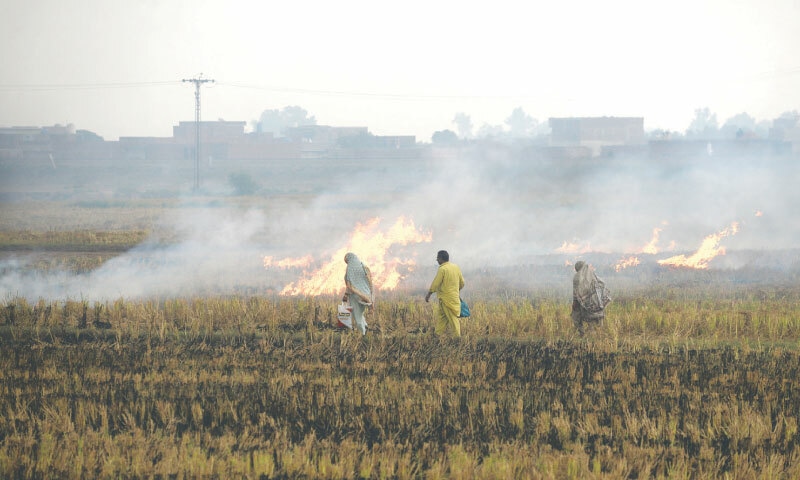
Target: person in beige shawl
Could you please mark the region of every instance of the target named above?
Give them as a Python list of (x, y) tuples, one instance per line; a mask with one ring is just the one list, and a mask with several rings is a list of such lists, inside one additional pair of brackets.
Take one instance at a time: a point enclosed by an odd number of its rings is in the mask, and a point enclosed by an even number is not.
[(593, 267), (584, 261), (577, 261), (574, 268), (576, 272), (573, 278), (573, 301), (571, 317), (580, 335), (584, 335), (584, 328), (586, 324), (595, 325), (601, 324), (605, 317), (605, 308), (611, 300), (603, 281), (598, 278)]
[(437, 254), (438, 271), (424, 299), (428, 303), (432, 294), (436, 293), (438, 301), (434, 306), (435, 328), (435, 334), (440, 335), (450, 331), (457, 337), (461, 335), (459, 317), (461, 308), (460, 290), (466, 285), (460, 268), (456, 264), (449, 262), (449, 253), (441, 249)]
[(345, 283), (345, 291), (342, 301), (348, 301), (352, 311), (352, 317), (358, 330), (363, 336), (366, 332), (367, 324), (365, 316), (368, 309), (373, 306), (374, 291), (371, 272), (354, 253), (349, 252), (345, 255), (344, 260), (347, 265), (344, 279)]

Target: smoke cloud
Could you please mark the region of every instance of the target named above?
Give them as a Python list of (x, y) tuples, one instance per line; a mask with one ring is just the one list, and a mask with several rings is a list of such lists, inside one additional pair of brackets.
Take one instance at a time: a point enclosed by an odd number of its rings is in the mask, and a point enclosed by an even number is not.
[[(205, 203), (189, 197), (182, 207), (168, 210), (161, 222), (175, 232), (169, 243), (155, 237), (86, 274), (35, 271), (24, 256), (13, 256), (0, 263), (0, 296), (10, 297), (99, 300), (220, 294), (274, 294), (304, 274), (300, 269), (264, 269), (264, 256), (279, 258), (309, 256), (322, 263), (343, 246), (356, 225), (378, 216), (387, 227), (400, 217), (410, 218), (421, 231), (430, 232), (433, 241), (406, 246), (398, 253), (415, 258), (419, 266), (400, 284), (409, 291), (424, 290), (435, 272), (435, 251), (446, 248), (473, 285), (515, 288), (571, 288), (571, 264), (581, 258), (594, 264), (610, 286), (646, 282), (658, 277), (656, 261), (697, 249), (705, 237), (738, 222), (738, 232), (720, 240), (726, 252), (710, 261), (711, 270), (747, 272), (764, 271), (797, 276), (800, 224), (792, 208), (800, 203), (800, 192), (794, 184), (799, 168), (795, 161), (770, 158), (725, 158), (703, 157), (680, 161), (664, 161), (640, 157), (554, 160), (520, 148), (484, 146), (442, 151), (430, 158), (394, 160), (309, 160), (301, 167), (272, 167), (268, 174), (255, 174), (264, 192), (296, 192), (295, 200), (265, 198), (263, 203), (244, 208), (221, 197)], [(635, 254), (641, 262), (616, 273), (613, 267), (622, 257)], [(642, 252), (659, 228), (653, 251)]]

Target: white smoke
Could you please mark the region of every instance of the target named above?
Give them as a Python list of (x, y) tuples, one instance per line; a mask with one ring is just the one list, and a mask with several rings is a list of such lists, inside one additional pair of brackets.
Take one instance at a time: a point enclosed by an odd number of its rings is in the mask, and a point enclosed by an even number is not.
[[(15, 256), (0, 264), (0, 293), (1, 297), (103, 299), (276, 292), (303, 272), (264, 270), (263, 258), (269, 255), (277, 258), (309, 255), (322, 261), (343, 246), (356, 225), (378, 216), (390, 224), (400, 216), (411, 218), (420, 230), (432, 233), (432, 242), (411, 246), (402, 253), (421, 259), (422, 269), (412, 288), (423, 287), (434, 267), (435, 251), (445, 248), (464, 271), (487, 272), (493, 268), (512, 269), (526, 265), (554, 265), (553, 282), (570, 278), (569, 263), (584, 257), (596, 262), (600, 270), (613, 264), (625, 253), (639, 252), (650, 241), (654, 227), (661, 228), (657, 246), (665, 257), (697, 248), (705, 237), (739, 221), (740, 231), (722, 240), (728, 254), (711, 262), (715, 268), (796, 268), (800, 224), (792, 208), (800, 203), (800, 190), (793, 185), (799, 169), (794, 162), (752, 159), (661, 163), (650, 159), (560, 161), (543, 159), (509, 147), (466, 149), (448, 158), (358, 161), (339, 165), (329, 159), (309, 166), (306, 177), (276, 175), (267, 188), (291, 188), (293, 177), (309, 194), (278, 204), (270, 197), (245, 209), (223, 199), (204, 205), (188, 204), (168, 212), (162, 220), (175, 234), (167, 243), (154, 238), (109, 261), (90, 273), (38, 272), (28, 267), (27, 257)], [(590, 247), (591, 253), (557, 251), (566, 242)], [(643, 255), (641, 269), (649, 268), (662, 256)], [(529, 278), (518, 282), (531, 288), (542, 278)]]

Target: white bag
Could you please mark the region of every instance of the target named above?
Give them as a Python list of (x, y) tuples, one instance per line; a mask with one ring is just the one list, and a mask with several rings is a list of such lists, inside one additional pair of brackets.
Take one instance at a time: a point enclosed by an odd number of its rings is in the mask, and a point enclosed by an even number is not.
[(338, 327), (344, 327), (352, 329), (352, 308), (349, 304), (349, 301), (343, 301), (337, 308)]

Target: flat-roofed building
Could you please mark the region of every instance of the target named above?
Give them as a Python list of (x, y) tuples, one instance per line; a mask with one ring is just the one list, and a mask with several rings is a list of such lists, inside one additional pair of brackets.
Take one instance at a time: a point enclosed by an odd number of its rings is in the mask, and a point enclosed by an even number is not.
[[(200, 129), (200, 142), (219, 142), (230, 141), (240, 139), (245, 135), (245, 131), (246, 122), (242, 121), (201, 121), (199, 125)], [(173, 127), (173, 138), (177, 141), (193, 142), (196, 138), (197, 126), (196, 122), (192, 121), (181, 121), (178, 125)]]
[(599, 155), (603, 147), (612, 146), (623, 146), (644, 145), (646, 141), (644, 131), (644, 122), (643, 117), (569, 117), (565, 118), (550, 118), (549, 123), (551, 130), (551, 147), (574, 147), (578, 146), (590, 148), (594, 156)]

